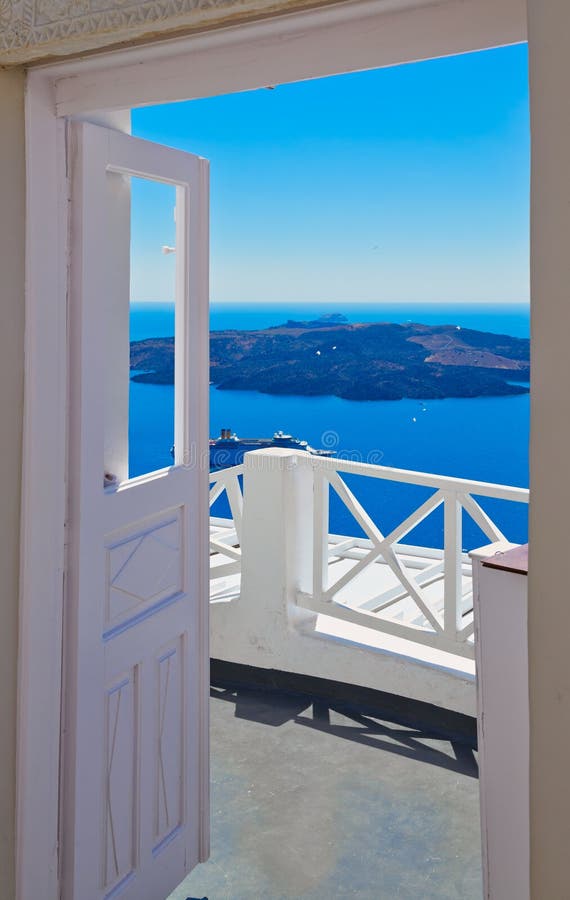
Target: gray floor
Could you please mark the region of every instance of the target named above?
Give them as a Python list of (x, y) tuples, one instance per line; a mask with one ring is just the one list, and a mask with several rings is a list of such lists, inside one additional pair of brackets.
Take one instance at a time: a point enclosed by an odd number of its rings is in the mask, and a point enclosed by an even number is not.
[(253, 691), (212, 689), (211, 715), (212, 781), (212, 852), (209, 862), (196, 868), (170, 899), (205, 898), (212, 900), (259, 900), (350, 898), (436, 900), (481, 900), (481, 886), (477, 767), (472, 749), (359, 713), (343, 714), (317, 701)]

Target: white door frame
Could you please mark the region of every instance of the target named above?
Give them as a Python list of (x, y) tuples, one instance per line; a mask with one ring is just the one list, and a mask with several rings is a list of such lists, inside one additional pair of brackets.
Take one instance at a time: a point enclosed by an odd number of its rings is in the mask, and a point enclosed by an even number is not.
[(28, 74), (26, 107), (27, 203), (25, 390), (18, 698), (17, 852), (17, 900), (56, 900), (59, 896), (58, 847), (59, 785), (62, 684), (62, 634), (66, 535), (67, 356), (68, 190), (65, 144), (66, 116), (78, 116), (109, 124), (109, 111), (233, 92), (338, 73), (373, 68), (524, 41), (526, 37), (526, 0), (362, 0), (284, 16), (33, 69)]

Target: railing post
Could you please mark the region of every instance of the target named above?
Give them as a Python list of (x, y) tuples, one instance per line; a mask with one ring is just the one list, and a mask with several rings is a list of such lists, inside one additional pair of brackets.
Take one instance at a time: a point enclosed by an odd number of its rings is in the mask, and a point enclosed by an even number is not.
[(243, 497), (238, 479), (238, 475), (234, 475), (230, 481), (226, 482), (225, 489), (238, 541), (241, 543), (242, 537), (243, 504)]
[(315, 464), (313, 470), (313, 534), (312, 538), (313, 548), (313, 596), (317, 601), (322, 598), (328, 587), (329, 501), (329, 485), (322, 466)]
[(240, 604), (244, 615), (257, 627), (281, 627), (287, 623), (287, 614), (292, 613), (299, 592), (309, 593), (312, 588), (313, 546), (313, 471), (308, 453), (283, 449), (272, 449), (249, 452), (244, 456), (244, 496), (242, 530), (242, 574)]
[(456, 491), (445, 491), (444, 508), (444, 630), (447, 637), (453, 641), (457, 640), (457, 635), (461, 628), (462, 611), (461, 607), (462, 589), (462, 508)]

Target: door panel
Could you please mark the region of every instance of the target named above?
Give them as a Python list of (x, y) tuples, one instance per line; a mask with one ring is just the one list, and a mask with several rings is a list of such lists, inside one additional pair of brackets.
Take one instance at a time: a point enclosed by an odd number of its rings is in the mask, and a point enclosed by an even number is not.
[[(70, 322), (69, 558), (65, 623), (65, 727), (62, 749), (63, 812), (62, 827), (64, 897), (85, 900), (113, 897), (162, 900), (208, 852), (209, 815), (208, 770), (208, 492), (207, 447), (208, 337), (208, 164), (200, 158), (82, 122), (71, 126), (72, 204)], [(129, 177), (135, 175), (176, 185), (175, 459), (172, 467), (134, 479), (128, 479), (129, 255)]]

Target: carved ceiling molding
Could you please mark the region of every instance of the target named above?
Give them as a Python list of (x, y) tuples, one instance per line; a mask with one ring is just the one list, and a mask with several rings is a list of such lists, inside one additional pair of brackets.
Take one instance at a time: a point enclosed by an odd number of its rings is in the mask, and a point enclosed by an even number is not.
[(170, 32), (183, 31), (308, 5), (319, 5), (318, 0), (309, 4), (300, 0), (141, 0), (137, 2), (130, 0), (0, 0), (0, 65), (22, 64), (56, 56), (74, 54)]

